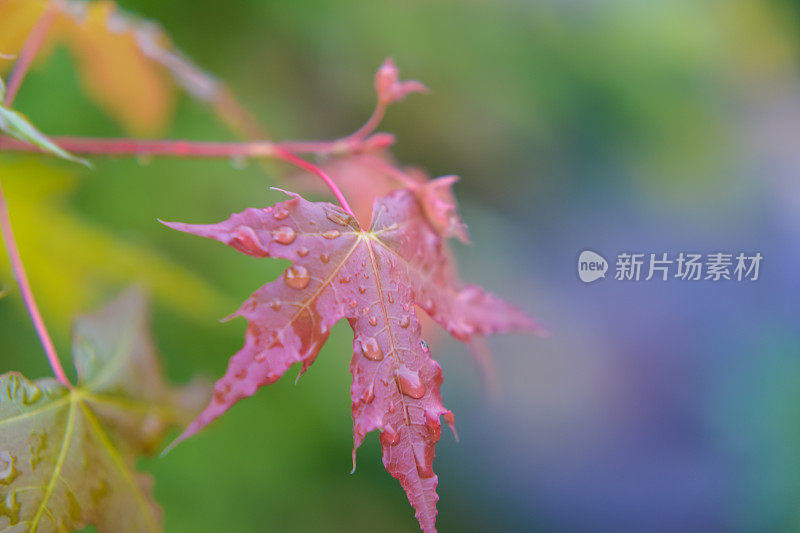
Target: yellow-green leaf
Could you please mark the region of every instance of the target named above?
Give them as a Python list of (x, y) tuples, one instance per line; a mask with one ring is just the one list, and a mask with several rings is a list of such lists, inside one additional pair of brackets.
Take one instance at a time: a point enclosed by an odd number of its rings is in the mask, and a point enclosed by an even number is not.
[(50, 378), (32, 382), (14, 371), (0, 376), (0, 531), (71, 531), (92, 523), (100, 532), (161, 531), (160, 509), (153, 500), (149, 476), (134, 469), (137, 456), (154, 451), (169, 427), (184, 420), (208, 389), (202, 386), (189, 386), (178, 392), (165, 384), (151, 341), (146, 332), (145, 304), (140, 292), (129, 291), (98, 313), (78, 320), (74, 331), (73, 357), (79, 378), (78, 384), (72, 391)]

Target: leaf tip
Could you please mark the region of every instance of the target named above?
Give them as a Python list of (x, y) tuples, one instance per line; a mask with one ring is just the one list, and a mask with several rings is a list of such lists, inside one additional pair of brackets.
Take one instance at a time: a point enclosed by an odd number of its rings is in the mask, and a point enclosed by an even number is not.
[(458, 434), (455, 427), (454, 414), (448, 410), (443, 415), (445, 421), (450, 428), (454, 436), (456, 442), (460, 442)]
[(176, 447), (184, 441), (193, 436), (202, 428), (202, 426), (198, 427), (197, 421), (193, 421), (188, 427), (159, 454), (159, 458), (163, 458), (168, 454)]
[(270, 187), (270, 190), (273, 190), (281, 192), (293, 198), (300, 198), (302, 197), (298, 194), (278, 187)]
[(226, 323), (231, 321), (241, 315), (240, 314), (238, 310), (226, 316), (219, 319), (220, 324), (221, 323)]
[(186, 439), (183, 434), (170, 443), (159, 455), (159, 459), (163, 459), (165, 457), (177, 446)]
[(183, 232), (187, 232), (189, 225), (185, 223), (165, 221), (159, 218), (155, 219), (163, 225), (171, 229)]
[(68, 155), (70, 156), (68, 159), (76, 163), (80, 164), (84, 166), (89, 170), (93, 170), (94, 168), (90, 161), (86, 159), (77, 157), (71, 154)]

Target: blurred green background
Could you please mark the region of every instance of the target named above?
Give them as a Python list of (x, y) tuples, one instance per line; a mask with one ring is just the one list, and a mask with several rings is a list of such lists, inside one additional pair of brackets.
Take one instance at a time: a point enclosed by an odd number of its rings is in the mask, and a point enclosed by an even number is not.
[[(333, 139), (356, 129), (368, 117), (374, 101), (372, 74), (386, 56), (395, 57), (403, 77), (423, 80), (433, 91), (393, 106), (380, 130), (397, 134), (396, 154), (402, 162), (463, 177), (456, 189), (474, 244), (456, 248), (465, 278), (510, 299), (540, 319), (554, 334), (546, 340), (511, 337), (493, 340), (503, 392), (498, 403), (489, 402), (463, 345), (441, 338), (434, 351), (444, 370), (443, 399), (455, 413), (461, 442), (444, 433), (437, 450), (440, 531), (795, 531), (800, 525), (800, 286), (798, 281), (800, 222), (800, 4), (787, 0), (610, 0), (335, 2), (296, 1), (120, 0), (122, 7), (159, 22), (188, 56), (229, 84), (276, 139)], [(199, 372), (217, 378), (242, 342), (244, 322), (218, 323), (257, 287), (282, 272), (283, 262), (252, 259), (210, 242), (166, 230), (155, 218), (201, 223), (221, 220), (231, 212), (275, 202), (281, 196), (269, 186), (293, 187), (284, 166), (219, 161), (96, 159), (93, 171), (40, 157), (0, 154), (0, 166), (18, 239), (38, 298), (62, 354), (67, 354), (70, 316), (97, 307), (129, 283), (142, 283), (154, 294), (154, 329), (170, 377), (182, 382)], [(401, 488), (383, 469), (375, 435), (360, 449), (357, 473), (350, 471), (349, 326), (340, 324), (310, 371), (295, 386), (290, 376), (236, 406), (226, 417), (167, 456), (141, 465), (154, 473), (168, 531), (415, 531), (416, 521)], [(761, 280), (751, 284), (659, 283), (580, 285), (574, 260), (585, 247), (603, 252), (760, 251), (765, 257)], [(127, 135), (84, 96), (69, 53), (58, 48), (27, 77), (15, 105), (47, 134), (114, 136)], [(0, 302), (0, 366), (36, 377), (50, 373), (16, 290)], [(167, 137), (209, 140), (233, 139), (202, 104), (182, 95)], [(9, 285), (8, 258), (0, 253), (0, 273)]]

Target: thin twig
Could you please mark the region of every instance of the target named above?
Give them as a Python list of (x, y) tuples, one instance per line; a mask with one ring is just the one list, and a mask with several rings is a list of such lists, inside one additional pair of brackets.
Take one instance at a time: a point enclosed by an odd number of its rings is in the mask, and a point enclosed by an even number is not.
[(283, 147), (277, 146), (274, 152), (274, 156), (312, 173), (320, 177), (331, 190), (336, 198), (344, 209), (354, 220), (358, 220), (348, 203), (342, 192), (335, 183), (332, 178), (318, 167), (309, 162), (302, 159)]
[(386, 110), (388, 106), (384, 101), (378, 100), (372, 114), (366, 122), (356, 131), (345, 138), (345, 140), (355, 141), (359, 141), (364, 139), (375, 130), (382, 121), (385, 115)]
[[(266, 157), (271, 155), (274, 143), (268, 142), (200, 142), (184, 140), (146, 140), (122, 138), (59, 137), (55, 135), (49, 139), (68, 152), (76, 154), (100, 156), (128, 155), (145, 157), (154, 156), (212, 158)], [(0, 136), (0, 151), (42, 152), (37, 146), (5, 136)]]
[[(275, 151), (279, 148), (296, 153), (305, 153), (323, 155), (347, 153), (386, 147), (393, 143), (393, 136), (384, 134), (377, 134), (360, 141), (347, 141), (343, 139), (332, 141), (297, 141), (279, 142), (265, 141), (243, 142), (214, 142), (179, 140), (147, 140), (123, 138), (100, 138), (61, 136), (49, 137), (54, 143), (70, 153), (88, 155), (117, 155), (191, 157), (214, 158), (248, 158), (275, 157)], [(41, 152), (39, 148), (34, 145), (5, 136), (0, 136), (0, 151)]]
[(51, 367), (56, 377), (64, 386), (71, 388), (72, 386), (67, 377), (61, 364), (48, 331), (45, 325), (33, 295), (16, 242), (12, 229), (5, 198), (0, 183), (0, 226), (9, 255), (13, 271), (18, 283), (22, 297), (46, 354)]

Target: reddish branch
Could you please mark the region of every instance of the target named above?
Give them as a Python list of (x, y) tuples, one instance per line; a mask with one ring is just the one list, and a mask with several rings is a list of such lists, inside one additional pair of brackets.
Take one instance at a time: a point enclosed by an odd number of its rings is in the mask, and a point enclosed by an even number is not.
[(298, 157), (288, 150), (280, 146), (276, 146), (274, 155), (279, 158), (296, 166), (312, 173), (320, 177), (331, 190), (336, 198), (347, 213), (351, 215), (354, 220), (358, 220), (355, 214), (344, 196), (342, 192), (332, 179), (332, 178), (318, 167)]
[(72, 387), (63, 369), (49, 334), (44, 323), (32, 292), (16, 242), (12, 229), (4, 195), (0, 184), (0, 226), (10, 258), (11, 264), (20, 289), (22, 297), (53, 371), (58, 380), (67, 387)]
[[(8, 251), (13, 272), (18, 283), (22, 297), (45, 352), (49, 363), (57, 379), (68, 388), (72, 387), (61, 364), (51, 338), (42, 318), (41, 314), (34, 298), (12, 229), (4, 194), (0, 183), (0, 229)], [(5, 107), (11, 105), (28, 70), (35, 56), (45, 39), (54, 19), (57, 9), (57, 2), (51, 2), (45, 9), (27, 38), (15, 62), (8, 81), (4, 102)]]
[[(272, 155), (274, 143), (268, 142), (198, 142), (182, 140), (146, 140), (119, 138), (95, 138), (61, 137), (49, 137), (58, 146), (71, 153), (85, 155), (130, 155), (146, 157), (151, 156), (191, 157), (204, 158), (232, 158), (267, 157)], [(18, 151), (43, 152), (37, 146), (5, 136), (0, 136), (0, 151)]]
[(354, 141), (359, 141), (364, 139), (376, 129), (383, 119), (389, 103), (381, 99), (379, 99), (369, 119), (356, 131), (344, 139)]
[[(85, 155), (120, 155), (214, 158), (246, 158), (277, 157), (278, 149), (298, 153), (310, 153), (322, 155), (352, 152), (388, 147), (394, 140), (393, 136), (386, 134), (377, 134), (362, 140), (351, 140), (347, 138), (335, 141), (285, 142), (258, 141), (250, 142), (211, 142), (180, 140), (148, 140), (117, 138), (61, 137), (57, 136), (49, 138), (58, 146), (71, 153)], [(0, 151), (16, 151), (41, 152), (39, 148), (34, 145), (5, 136), (0, 136)]]

